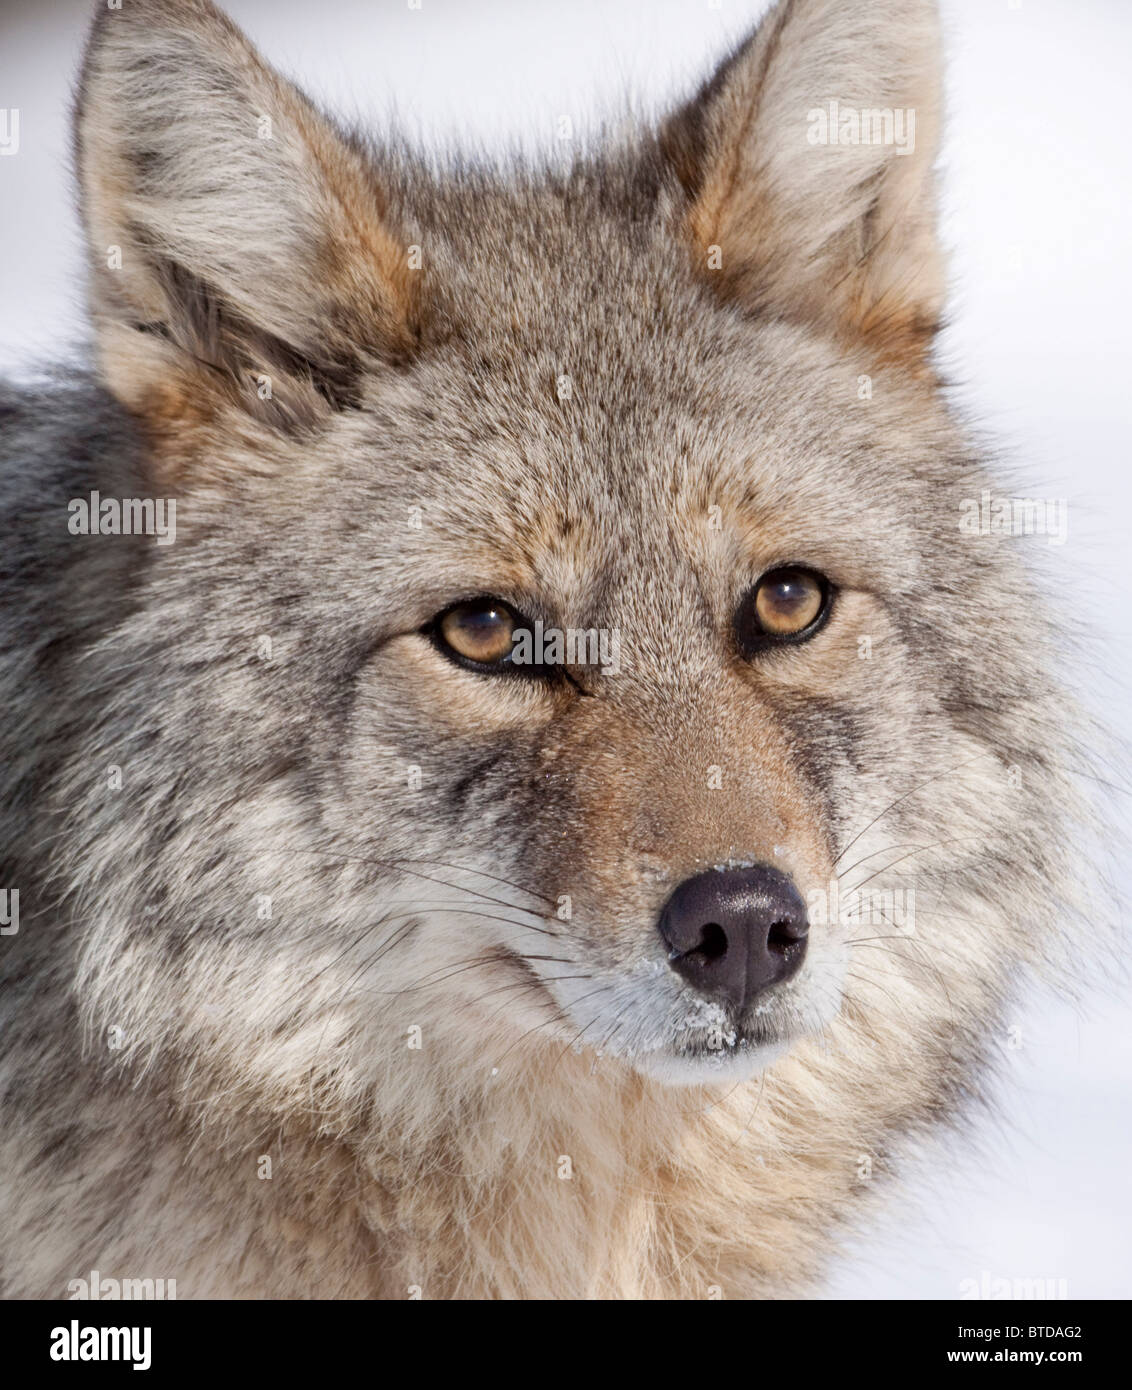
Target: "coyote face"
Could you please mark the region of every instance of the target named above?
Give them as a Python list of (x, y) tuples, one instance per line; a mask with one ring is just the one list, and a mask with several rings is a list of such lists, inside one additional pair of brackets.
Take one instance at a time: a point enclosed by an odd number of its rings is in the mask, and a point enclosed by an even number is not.
[[(43, 630), (60, 643), (47, 762), (30, 776), (56, 814), (50, 880), (81, 927), (60, 937), (83, 1036), (121, 1041), (95, 1068), (107, 1087), (142, 1077), (200, 1124), (333, 1136), (380, 1185), (365, 1223), (399, 1241), (440, 1241), (424, 1154), (439, 1144), (453, 1172), (511, 1174), (576, 1119), (597, 1214), (646, 1170), (660, 1195), (648, 1229), (675, 1261), (668, 1285), (614, 1267), (586, 1235), (522, 1290), (684, 1289), (683, 1248), (748, 1291), (768, 1289), (788, 1257), (803, 1272), (852, 1181), (853, 1165), (966, 1088), (1014, 967), (1042, 956), (1072, 879), (1064, 830), (1077, 803), (1061, 757), (1066, 711), (1046, 668), (1047, 628), (1013, 545), (963, 534), (958, 521), (986, 477), (945, 397), (930, 356), (942, 298), (932, 183), (939, 105), (934, 5), (783, 3), (686, 107), (631, 141), (555, 168), (449, 172), (340, 131), (262, 63), (239, 33), (204, 0), (150, 0), (99, 16), (84, 69), (76, 136), (103, 398), (95, 482), (105, 495), (176, 499), (176, 543), (84, 537), (83, 566), (117, 544), (105, 607), (75, 618), (71, 599), (41, 599)], [(788, 1193), (822, 1194), (822, 1215), (759, 1225), (760, 1182), (740, 1143), (757, 1102)], [(915, 111), (915, 143), (809, 137), (835, 97), (840, 111)], [(450, 1290), (510, 1291), (505, 1256), (461, 1252), (443, 1266)], [(46, 884), (34, 824), (16, 863)], [(734, 1142), (686, 1136), (734, 1120)], [(435, 1212), (463, 1202), (452, 1177)], [(699, 1088), (717, 1083), (711, 1121)]]

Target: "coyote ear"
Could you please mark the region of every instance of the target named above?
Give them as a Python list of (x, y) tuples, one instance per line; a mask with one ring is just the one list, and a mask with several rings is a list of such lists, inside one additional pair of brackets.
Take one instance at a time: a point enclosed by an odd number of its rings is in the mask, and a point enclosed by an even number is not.
[(284, 428), (314, 424), (332, 410), (350, 404), (363, 367), (405, 356), (416, 340), (414, 282), (406, 248), (387, 221), (375, 174), (363, 157), (299, 92), (265, 65), (242, 34), (206, 0), (132, 0), (120, 9), (102, 8), (88, 45), (75, 115), (76, 154), (92, 273), (91, 302), (103, 374), (122, 403), (157, 426), (236, 407)]
[(943, 268), (935, 233), (933, 164), (938, 146), (941, 59), (938, 15), (934, 0), (871, 0), (867, 5), (835, 0), (782, 0), (691, 102), (662, 127), (661, 143), (690, 199), (688, 226), (698, 260), (723, 293), (753, 309), (825, 322), (839, 334), (868, 342), (880, 357), (924, 372), (943, 302)]

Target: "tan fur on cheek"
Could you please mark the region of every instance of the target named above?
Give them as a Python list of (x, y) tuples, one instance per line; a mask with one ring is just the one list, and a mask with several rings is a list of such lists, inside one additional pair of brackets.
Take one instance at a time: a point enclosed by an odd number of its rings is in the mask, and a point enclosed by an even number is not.
[(438, 651), (428, 637), (412, 634), (390, 640), (371, 664), (362, 683), (363, 698), (368, 680), (379, 690), (393, 689), (403, 690), (406, 703), (415, 707), (436, 727), (438, 737), (455, 739), (514, 728), (530, 729), (553, 719), (574, 697), (559, 684), (523, 675), (478, 673), (461, 668)]
[(826, 626), (807, 642), (766, 653), (755, 663), (745, 663), (739, 668), (755, 688), (791, 690), (815, 699), (839, 700), (853, 687), (857, 676), (864, 682), (884, 667), (887, 655), (886, 644), (898, 635), (884, 606), (872, 595), (853, 590), (837, 592)]

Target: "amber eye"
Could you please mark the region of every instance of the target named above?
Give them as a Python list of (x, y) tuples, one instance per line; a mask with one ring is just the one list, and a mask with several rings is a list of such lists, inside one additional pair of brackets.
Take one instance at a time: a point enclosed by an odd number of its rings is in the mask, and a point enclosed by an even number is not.
[(741, 601), (735, 617), (736, 636), (745, 655), (750, 655), (771, 645), (806, 640), (821, 627), (828, 613), (831, 588), (828, 581), (814, 571), (799, 567), (784, 567), (766, 573)]
[(495, 666), (507, 660), (512, 650), (514, 633), (518, 624), (515, 614), (502, 602), (488, 597), (457, 604), (440, 615), (434, 625), (436, 640), (451, 654), (467, 662), (487, 666)]

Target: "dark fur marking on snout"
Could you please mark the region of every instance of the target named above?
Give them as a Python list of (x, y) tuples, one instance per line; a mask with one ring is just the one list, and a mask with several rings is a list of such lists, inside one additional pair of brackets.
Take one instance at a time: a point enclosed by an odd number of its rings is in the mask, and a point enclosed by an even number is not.
[(446, 803), (455, 811), (461, 812), (467, 809), (469, 802), (483, 780), (499, 760), (499, 754), (492, 754), (475, 762), (470, 769), (448, 788), (445, 794)]

